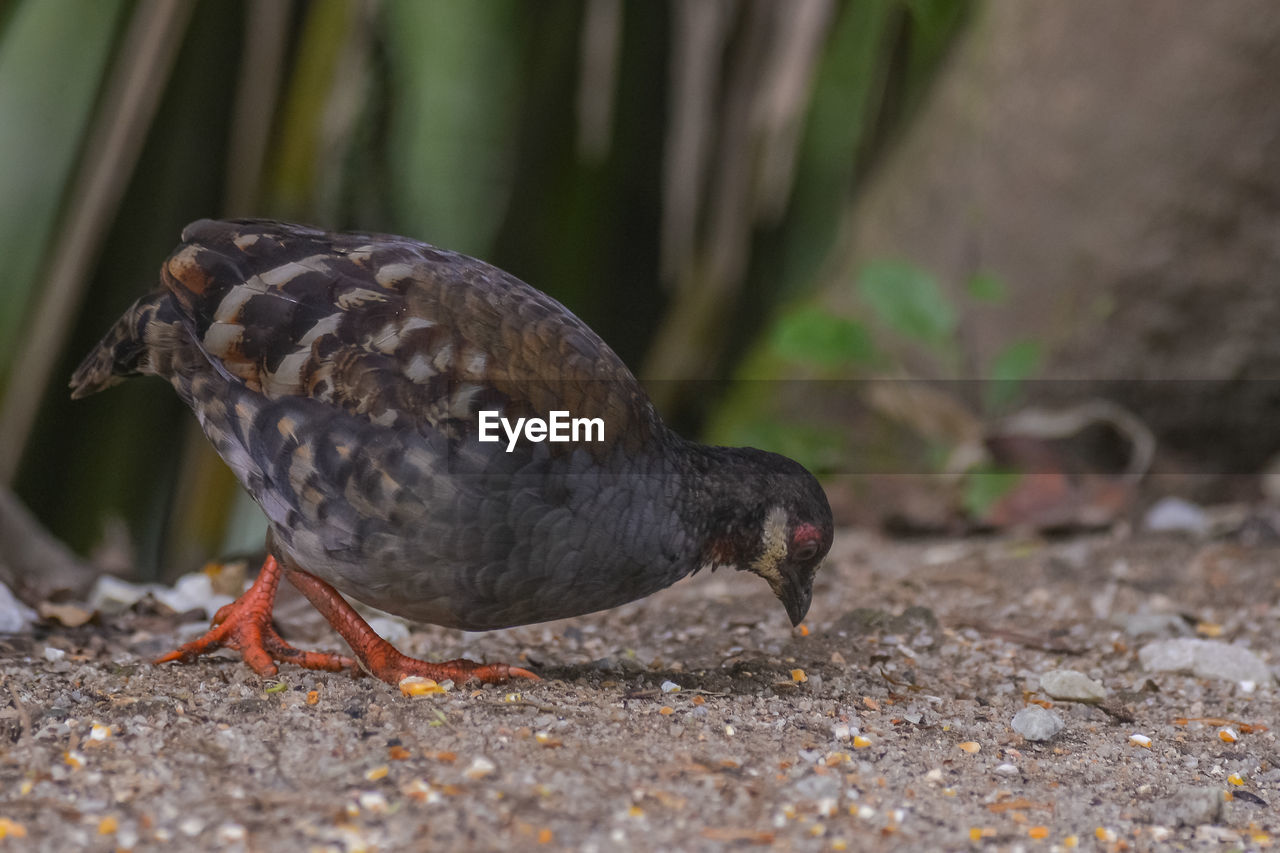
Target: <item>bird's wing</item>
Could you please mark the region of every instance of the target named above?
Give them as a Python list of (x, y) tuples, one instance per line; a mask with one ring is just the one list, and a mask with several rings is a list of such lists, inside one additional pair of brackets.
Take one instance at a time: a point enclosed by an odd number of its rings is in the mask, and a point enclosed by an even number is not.
[(547, 416), (552, 410), (568, 411), (570, 417), (603, 418), (606, 435), (600, 453), (619, 441), (646, 442), (656, 431), (656, 417), (645, 393), (620, 359), (594, 332), (558, 302), (499, 269), (478, 260), (401, 237), (330, 232), (266, 220), (198, 221), (184, 229), (183, 242), (162, 266), (162, 279), (183, 310), (192, 334), (214, 366), (270, 398), (309, 397), (381, 425), (441, 431), (454, 438), (475, 436), (478, 410), (493, 409), (508, 417)]

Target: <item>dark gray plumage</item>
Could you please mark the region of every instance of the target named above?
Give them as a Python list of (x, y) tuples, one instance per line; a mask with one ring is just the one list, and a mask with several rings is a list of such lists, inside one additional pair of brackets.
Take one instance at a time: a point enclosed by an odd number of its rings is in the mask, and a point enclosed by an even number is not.
[[(274, 552), (287, 567), (314, 575), (356, 599), (412, 619), (477, 631), (607, 609), (655, 592), (704, 567), (733, 566), (765, 577), (797, 623), (808, 607), (813, 575), (830, 546), (833, 522), (824, 493), (811, 475), (792, 460), (755, 450), (706, 447), (684, 440), (666, 428), (633, 375), (601, 339), (555, 300), (486, 263), (396, 236), (332, 233), (274, 221), (201, 221), (191, 225), (161, 271), (164, 289), (137, 301), (72, 377), (75, 397), (91, 393), (133, 373), (165, 377), (196, 414), (207, 436), (269, 518)], [(505, 418), (548, 417), (553, 410), (604, 421), (605, 441), (561, 444), (478, 440), (478, 412), (496, 410)]]

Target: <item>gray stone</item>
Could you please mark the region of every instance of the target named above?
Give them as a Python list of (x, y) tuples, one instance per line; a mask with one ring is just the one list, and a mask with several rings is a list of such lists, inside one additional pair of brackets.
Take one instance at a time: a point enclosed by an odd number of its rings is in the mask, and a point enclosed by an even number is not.
[(37, 614), (15, 597), (6, 585), (0, 582), (0, 632), (7, 633), (20, 633), (29, 629), (32, 623), (38, 619)]
[(1197, 826), (1216, 823), (1221, 819), (1223, 802), (1223, 791), (1219, 788), (1208, 786), (1186, 786), (1177, 790), (1174, 794), (1152, 804), (1150, 815), (1153, 822), (1171, 826)]
[(1139, 659), (1144, 669), (1154, 672), (1165, 671), (1188, 672), (1200, 678), (1215, 678), (1232, 681), (1249, 681), (1268, 684), (1273, 680), (1269, 667), (1253, 652), (1242, 646), (1195, 638), (1180, 638), (1152, 642), (1140, 650)]
[(1030, 705), (1020, 710), (1012, 719), (1011, 727), (1026, 739), (1030, 741), (1045, 741), (1050, 739), (1060, 732), (1065, 726), (1064, 721), (1055, 713), (1037, 705)]
[(1041, 689), (1054, 699), (1093, 703), (1099, 702), (1106, 698), (1107, 691), (1101, 684), (1079, 671), (1068, 669), (1058, 669), (1043, 674), (1040, 679)]
[(1204, 510), (1197, 505), (1176, 497), (1165, 497), (1152, 506), (1144, 520), (1144, 526), (1150, 531), (1187, 533), (1196, 536), (1203, 536), (1209, 531), (1210, 521)]

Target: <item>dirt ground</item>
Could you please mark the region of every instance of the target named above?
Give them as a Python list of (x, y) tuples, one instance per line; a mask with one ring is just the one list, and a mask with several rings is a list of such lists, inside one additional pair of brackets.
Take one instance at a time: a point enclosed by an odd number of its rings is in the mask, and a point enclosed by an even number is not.
[[(288, 669), (265, 681), (230, 656), (188, 665), (151, 666), (148, 660), (201, 627), (197, 620), (142, 605), (74, 629), (54, 625), (4, 639), (0, 696), (0, 848), (46, 850), (744, 849), (755, 846), (789, 850), (969, 849), (1260, 849), (1280, 838), (1276, 692), (1272, 679), (1280, 546), (1237, 535), (1216, 540), (1114, 534), (1053, 540), (998, 538), (903, 543), (843, 530), (821, 575), (807, 625), (794, 631), (763, 583), (747, 574), (700, 576), (642, 602), (592, 617), (481, 635), (418, 627), (399, 645), (417, 655), (522, 662), (545, 680), (411, 698), (379, 681)], [(1139, 651), (1155, 640), (1207, 639), (1211, 671), (1194, 675), (1145, 669)], [(280, 604), (285, 635), (310, 646), (342, 647), (297, 596)], [(1101, 683), (1107, 695), (1096, 704), (1050, 698), (1040, 684), (1045, 672), (1073, 669)], [(1010, 724), (1027, 707), (1049, 708), (1064, 728), (1046, 742), (1027, 741)], [(1230, 672), (1242, 644), (1265, 661), (1260, 678)]]

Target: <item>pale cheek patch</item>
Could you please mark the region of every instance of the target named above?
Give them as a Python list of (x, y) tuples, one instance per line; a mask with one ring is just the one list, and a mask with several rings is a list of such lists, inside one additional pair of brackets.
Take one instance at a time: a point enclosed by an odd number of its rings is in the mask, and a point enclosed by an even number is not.
[(751, 563), (751, 570), (769, 582), (775, 589), (784, 582), (778, 567), (787, 555), (787, 516), (785, 510), (780, 507), (771, 508), (766, 517), (761, 538), (762, 549), (760, 555)]

